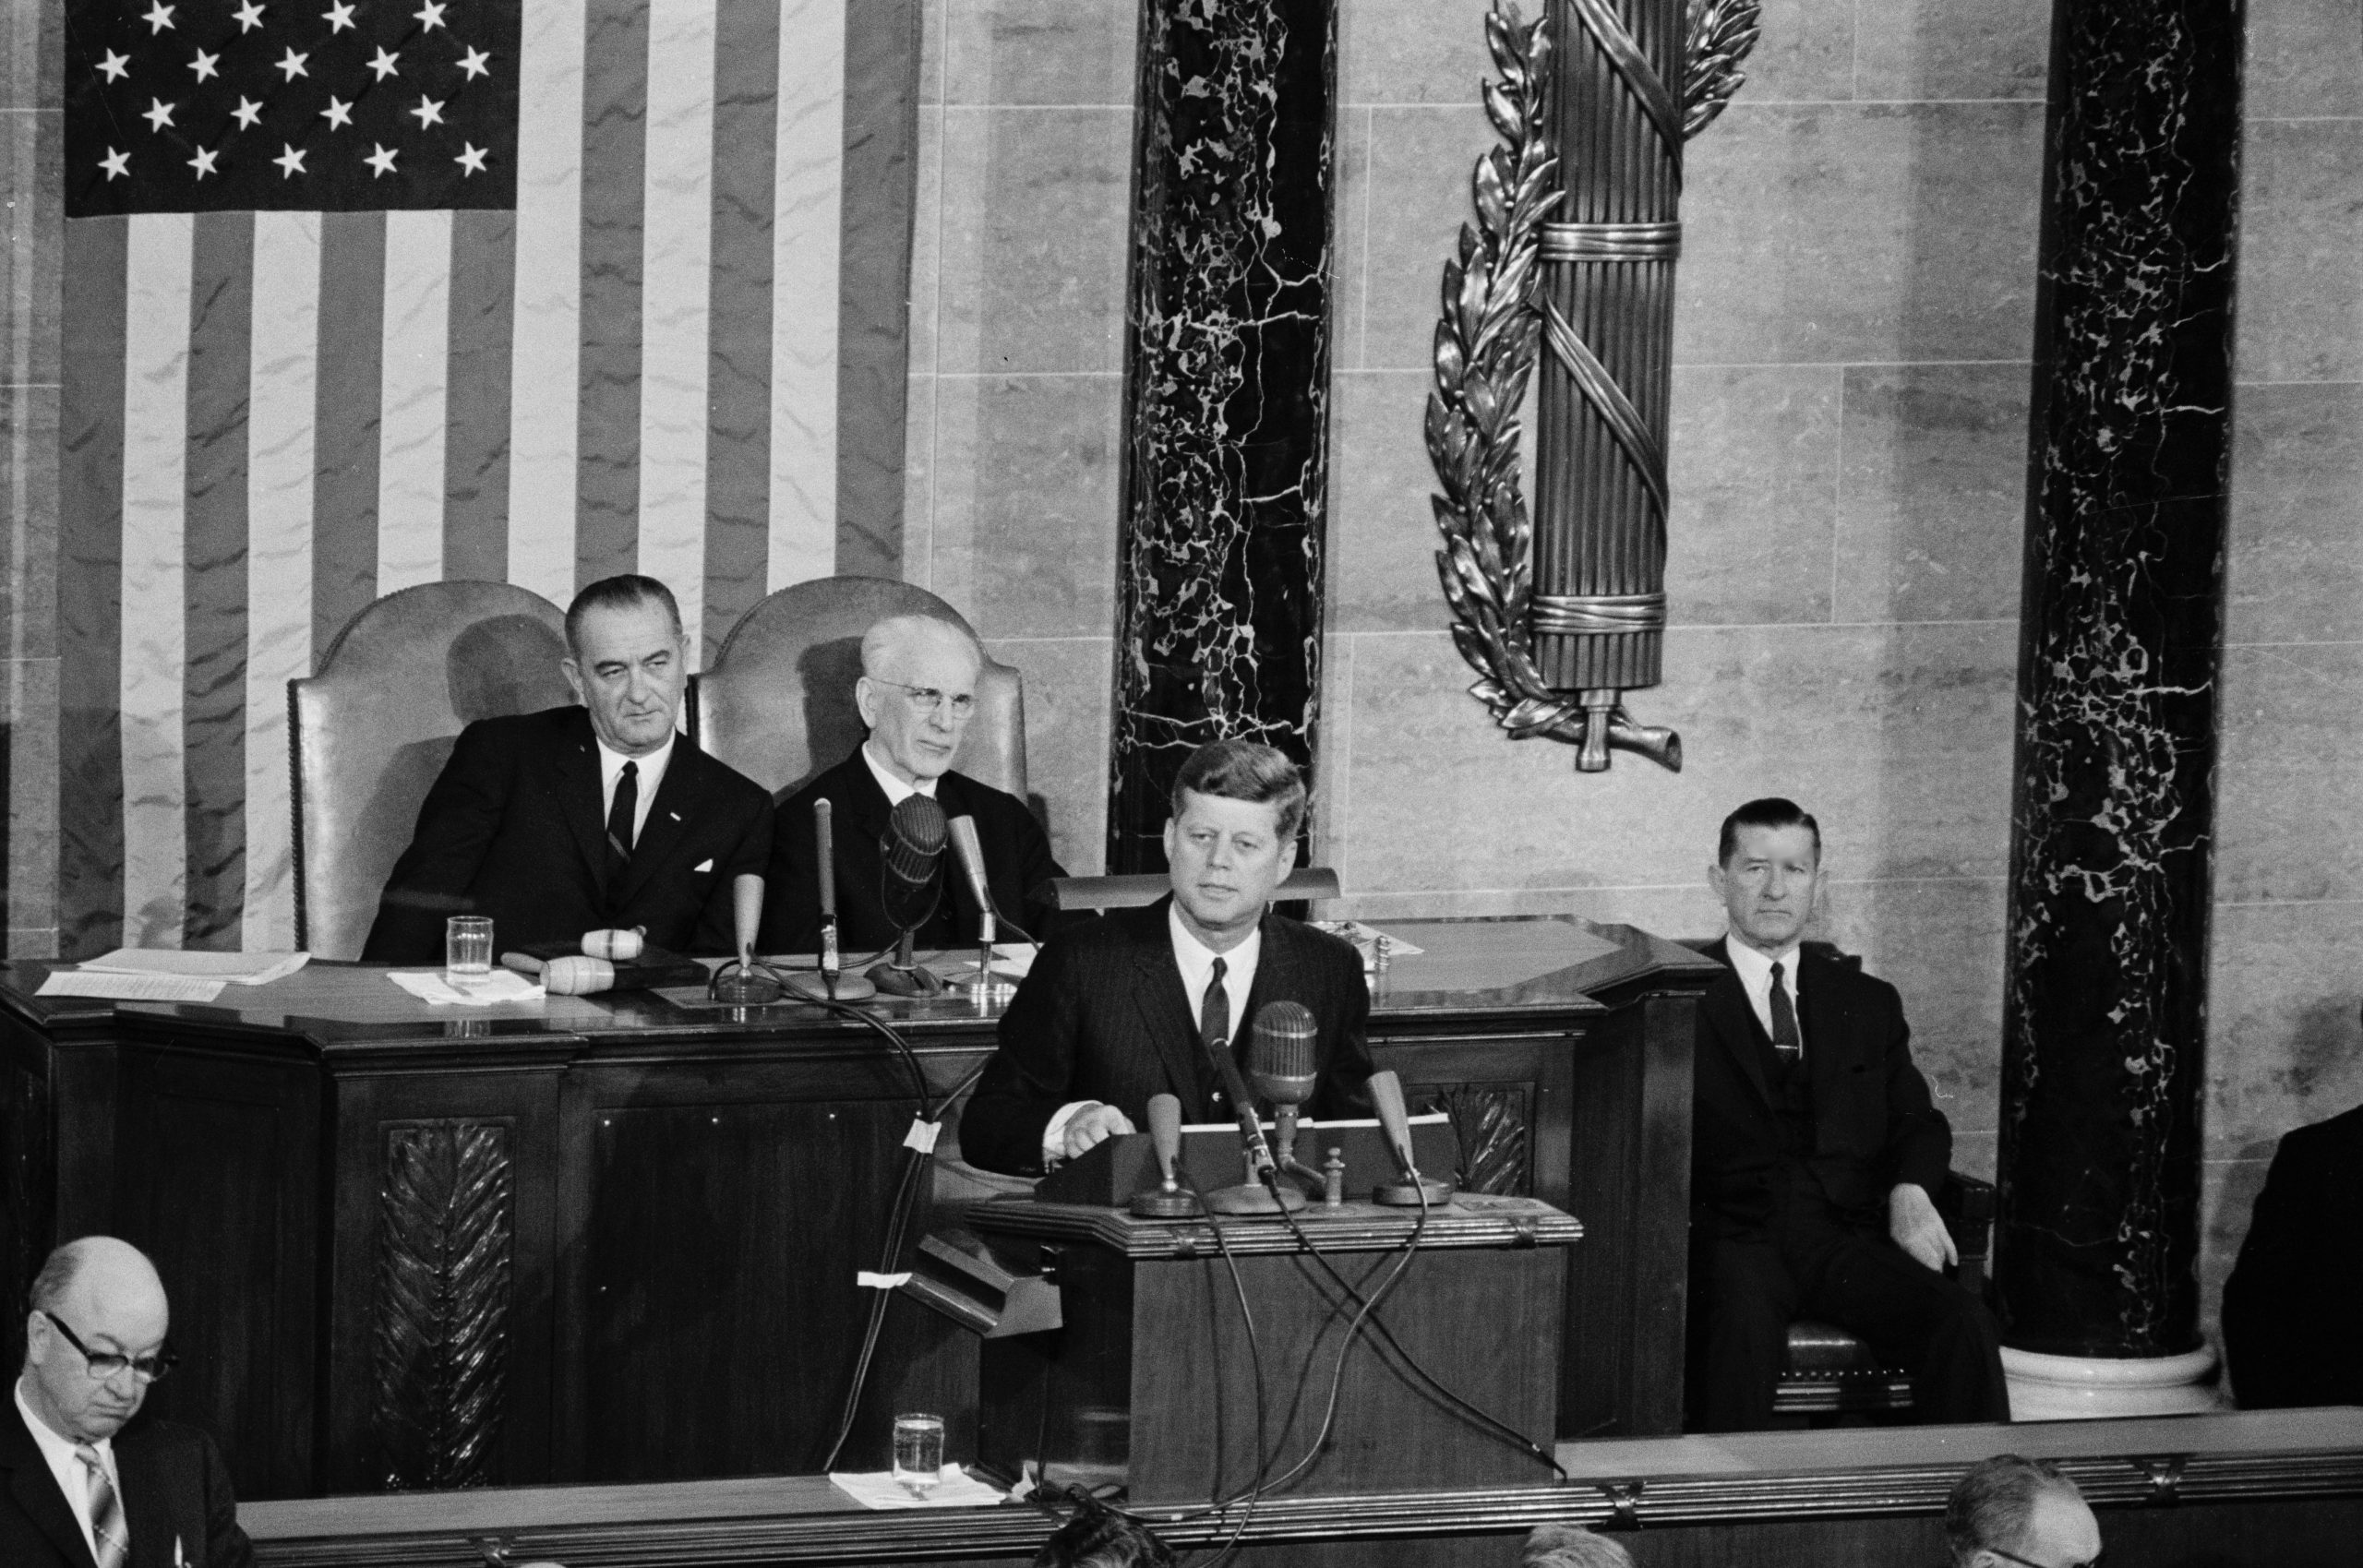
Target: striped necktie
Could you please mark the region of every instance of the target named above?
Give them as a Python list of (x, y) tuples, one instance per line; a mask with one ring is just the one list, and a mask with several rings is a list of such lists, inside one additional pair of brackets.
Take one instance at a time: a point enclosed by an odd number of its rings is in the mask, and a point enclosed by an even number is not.
[(1770, 967), (1769, 1011), (1772, 1021), (1772, 1042), (1782, 1061), (1793, 1064), (1802, 1059), (1802, 1043), (1793, 1006), (1784, 987), (1783, 965), (1775, 962)]
[(90, 1444), (78, 1444), (75, 1452), (88, 1473), (87, 1499), (96, 1550), (97, 1568), (123, 1568), (129, 1559), (128, 1538), (123, 1509), (114, 1486), (96, 1449)]

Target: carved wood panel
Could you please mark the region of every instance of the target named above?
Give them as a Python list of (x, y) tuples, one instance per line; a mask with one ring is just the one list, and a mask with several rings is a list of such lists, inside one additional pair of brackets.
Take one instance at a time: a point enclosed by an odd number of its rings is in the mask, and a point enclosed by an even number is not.
[(1460, 1190), (1478, 1193), (1530, 1196), (1532, 1192), (1532, 1085), (1528, 1083), (1463, 1083), (1415, 1085), (1411, 1097), (1419, 1114), (1440, 1110), (1447, 1116), (1457, 1138), (1461, 1157), (1455, 1182)]
[(503, 1416), (512, 1319), (515, 1224), (513, 1125), (501, 1120), (442, 1119), (385, 1125), (379, 1199), (380, 1228), (373, 1318), (373, 1430), (382, 1458), (382, 1483), (389, 1490), (486, 1485)]

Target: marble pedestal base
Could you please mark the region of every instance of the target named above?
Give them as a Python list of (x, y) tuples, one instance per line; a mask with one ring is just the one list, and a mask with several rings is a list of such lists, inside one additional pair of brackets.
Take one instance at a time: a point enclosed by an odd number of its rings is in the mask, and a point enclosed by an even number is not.
[(2222, 1408), (2223, 1403), (2213, 1379), (2218, 1358), (2212, 1346), (2179, 1356), (2147, 1358), (2081, 1358), (2002, 1348), (2001, 1357), (2009, 1385), (2013, 1421), (2057, 1420), (2197, 1414)]

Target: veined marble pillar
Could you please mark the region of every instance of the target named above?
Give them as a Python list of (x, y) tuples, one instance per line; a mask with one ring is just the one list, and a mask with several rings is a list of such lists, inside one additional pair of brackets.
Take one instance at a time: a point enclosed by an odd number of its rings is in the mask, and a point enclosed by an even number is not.
[(1161, 832), (1171, 780), (1188, 752), (1210, 738), (1252, 736), (1312, 763), (1317, 719), (1325, 504), (1335, 0), (1267, 0), (1246, 6), (1143, 0), (1132, 242), (1108, 870), (1117, 873), (1162, 869)]
[(2020, 1417), (2070, 1413), (2026, 1376), (2085, 1377), (2056, 1357), (2105, 1359), (2086, 1382), (2136, 1374), (2132, 1358), (2165, 1365), (2165, 1382), (2203, 1371), (2195, 1278), (2216, 703), (2230, 438), (2233, 274), (2243, 10), (2237, 0), (2057, 0), (2036, 340), (2005, 1015), (1996, 1277)]

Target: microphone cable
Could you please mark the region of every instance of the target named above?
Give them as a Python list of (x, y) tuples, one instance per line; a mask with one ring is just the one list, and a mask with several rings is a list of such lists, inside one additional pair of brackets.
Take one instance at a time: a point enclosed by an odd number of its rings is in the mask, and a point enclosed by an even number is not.
[(1277, 1457), (1268, 1442), (1266, 1386), (1259, 1336), (1242, 1277), (1220, 1219), (1199, 1188), (1185, 1161), (1176, 1159), (1175, 1170), (1200, 1203), (1228, 1270), (1239, 1303), (1248, 1339), (1255, 1405), (1255, 1467), (1248, 1485), (1229, 1496), (1211, 1499), (1207, 1509), (1176, 1516), (1182, 1518), (1224, 1512), (1243, 1497), (1246, 1504), (1239, 1522), (1205, 1567), (1216, 1568), (1236, 1551), (1265, 1489), (1269, 1469)]
[[(1418, 1379), (1458, 1410), (1528, 1455), (1553, 1469), (1563, 1482), (1568, 1477), (1553, 1455), (1515, 1428), (1457, 1394), (1433, 1374), (1397, 1340), (1383, 1318), (1373, 1317), (1370, 1327)], [(1303, 1230), (1294, 1215), (1283, 1209), (1283, 1217), (1305, 1252), (1313, 1258), (1348, 1299), (1360, 1305), (1363, 1298)], [(1422, 1228), (1426, 1221), (1428, 1206), (1425, 1192), (1421, 1188)]]

